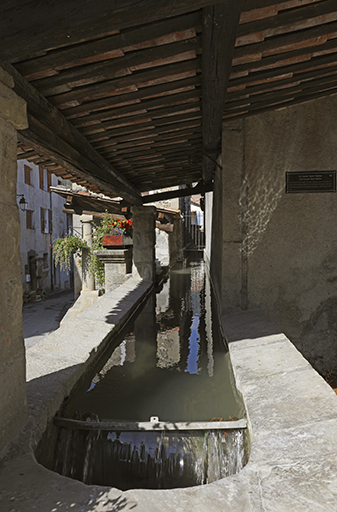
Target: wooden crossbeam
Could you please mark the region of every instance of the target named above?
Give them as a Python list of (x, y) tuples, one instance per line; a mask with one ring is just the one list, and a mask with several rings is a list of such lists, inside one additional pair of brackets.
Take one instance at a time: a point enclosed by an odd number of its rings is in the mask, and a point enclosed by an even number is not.
[(4, 69), (14, 78), (15, 86), (14, 90), (20, 96), (27, 101), (27, 106), (29, 121), (29, 128), (19, 132), (18, 137), (20, 141), (26, 143), (56, 162), (90, 181), (102, 187), (108, 195), (121, 196), (132, 204), (141, 204), (140, 194), (102, 156), (98, 154), (85, 138), (72, 126), (68, 122), (60, 112), (30, 84), (9, 64), (4, 64)]
[(171, 199), (179, 197), (184, 197), (197, 194), (203, 194), (209, 192), (213, 190), (213, 183), (206, 184), (201, 183), (193, 187), (188, 187), (181, 189), (174, 190), (160, 193), (142, 196), (143, 204), (151, 203), (164, 200)]
[(229, 80), (237, 29), (244, 0), (235, 0), (229, 4), (223, 3), (203, 8), (203, 38), (202, 61), (202, 109), (203, 131), (203, 178), (205, 183), (211, 182), (214, 174), (216, 160), (221, 152), (222, 116), (225, 104), (227, 87)]

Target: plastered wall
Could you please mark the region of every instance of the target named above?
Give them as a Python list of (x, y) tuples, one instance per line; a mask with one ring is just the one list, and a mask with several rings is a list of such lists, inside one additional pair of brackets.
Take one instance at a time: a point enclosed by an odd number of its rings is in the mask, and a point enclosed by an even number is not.
[[(233, 121), (225, 124), (223, 134), (223, 171), (217, 171), (213, 212), (213, 238), (211, 264), (213, 281), (217, 283), (217, 294), (220, 299), (223, 314), (231, 310), (262, 307), (268, 315), (287, 335), (318, 370), (327, 373), (337, 368), (337, 193), (313, 193), (285, 194), (285, 172), (293, 171), (337, 170), (337, 96), (333, 96), (238, 121)], [(222, 226), (218, 236), (214, 236), (214, 225)]]

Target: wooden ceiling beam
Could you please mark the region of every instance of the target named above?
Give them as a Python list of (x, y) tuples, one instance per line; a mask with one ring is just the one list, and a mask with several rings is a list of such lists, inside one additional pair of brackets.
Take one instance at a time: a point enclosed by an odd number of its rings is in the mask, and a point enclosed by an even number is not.
[(151, 84), (175, 81), (179, 77), (186, 77), (195, 75), (198, 70), (201, 69), (201, 60), (197, 58), (190, 60), (148, 69), (140, 71), (136, 74), (130, 74), (126, 76), (107, 81), (85, 86), (63, 93), (52, 95), (51, 102), (60, 108), (64, 109), (69, 107), (63, 105), (68, 105), (73, 103), (78, 104), (85, 101), (87, 102), (118, 94), (120, 90), (130, 86), (138, 88), (145, 87)]
[(281, 91), (285, 89), (290, 89), (297, 86), (301, 83), (305, 82), (305, 83), (320, 79), (324, 84), (324, 81), (329, 81), (329, 77), (334, 77), (337, 73), (337, 62), (335, 66), (320, 70), (315, 73), (310, 72), (293, 75), (289, 77), (264, 83), (254, 86), (248, 87), (245, 89), (231, 93), (228, 93), (227, 100), (227, 105), (234, 101), (251, 97), (275, 91)]
[(145, 109), (150, 116), (157, 109), (169, 106), (173, 106), (185, 103), (199, 101), (200, 95), (200, 88), (195, 87), (191, 90), (186, 91), (179, 94), (169, 94), (150, 99), (145, 99), (137, 103), (125, 106), (104, 110), (85, 117), (82, 117), (72, 120), (72, 124), (77, 127), (82, 126), (89, 122), (90, 123), (94, 121), (99, 122), (100, 127), (104, 126), (108, 123), (111, 124), (111, 120), (119, 118), (122, 116), (133, 115), (137, 115), (138, 112), (143, 113)]
[(326, 41), (322, 38), (318, 38), (316, 46), (304, 46), (295, 50), (288, 51), (288, 52), (265, 57), (262, 58), (253, 62), (248, 62), (244, 64), (236, 65), (232, 65), (232, 72), (234, 75), (248, 72), (250, 73), (270, 67), (271, 70), (276, 65), (280, 67), (288, 65), (290, 61), (297, 59), (299, 63), (301, 58), (306, 61), (308, 61), (313, 58), (315, 59), (320, 52), (324, 56), (324, 52), (335, 51), (337, 47), (337, 38)]
[(37, 150), (40, 148), (42, 153), (61, 165), (77, 171), (79, 176), (83, 176), (83, 173), (87, 173), (87, 179), (91, 178), (95, 184), (103, 186), (106, 193), (123, 197), (132, 204), (141, 204), (140, 195), (114, 167), (106, 161), (73, 126), (71, 126), (61, 113), (53, 106), (9, 64), (5, 64), (4, 69), (13, 77), (15, 84), (14, 91), (26, 101), (29, 120), (29, 128), (19, 132), (19, 140), (23, 141)]
[(261, 42), (239, 46), (235, 48), (235, 51), (233, 57), (233, 69), (234, 71), (236, 62), (247, 58), (249, 55), (253, 57), (256, 56), (257, 61), (259, 55), (269, 56), (268, 55), (287, 53), (292, 50), (298, 45), (302, 45), (306, 42), (305, 46), (309, 47), (317, 45), (317, 38), (322, 37), (328, 37), (334, 35), (337, 30), (337, 20), (320, 25), (314, 26), (305, 30), (300, 30), (267, 38)]
[(141, 100), (150, 99), (165, 94), (177, 94), (183, 89), (191, 88), (201, 84), (201, 78), (198, 74), (190, 77), (183, 79), (143, 88), (125, 93), (120, 95), (108, 96), (106, 98), (94, 101), (86, 102), (78, 106), (63, 110), (62, 112), (67, 119), (80, 117), (84, 117), (94, 112), (94, 113), (101, 112), (127, 102), (139, 103)]
[(131, 74), (131, 70), (147, 66), (154, 66), (156, 62), (162, 65), (176, 61), (184, 61), (192, 58), (196, 58), (196, 51), (200, 49), (201, 44), (200, 37), (196, 37), (190, 39), (152, 47), (141, 50), (116, 58), (94, 63), (89, 63), (84, 66), (79, 66), (64, 70), (56, 75), (32, 81), (33, 85), (44, 94), (47, 96), (53, 95), (54, 91), (62, 91), (62, 86), (64, 92), (88, 84), (100, 82)]
[[(170, 0), (140, 0), (136, 2), (132, 0), (95, 0), (95, 2), (84, 2), (80, 0), (54, 0), (36, 3), (23, 0), (7, 0), (1, 9), (0, 24), (1, 43), (0, 48), (0, 61), (5, 60), (16, 62), (39, 55), (44, 51), (68, 46), (97, 38), (103, 38), (123, 29), (194, 11), (205, 6), (213, 4), (214, 0), (182, 0), (178, 2)], [(235, 2), (231, 0), (223, 0), (224, 4), (229, 6)]]
[(247, 76), (230, 80), (229, 87), (248, 86), (254, 85), (263, 81), (274, 79), (277, 80), (277, 77), (283, 77), (289, 74), (293, 74), (295, 75), (304, 72), (312, 73), (316, 69), (327, 70), (336, 64), (336, 53), (325, 55), (319, 55), (311, 58), (310, 62), (304, 62), (289, 64), (282, 66), (282, 61), (280, 61), (280, 65), (276, 68), (274, 67), (269, 69), (253, 72)]
[(303, 5), (293, 8), (284, 10), (276, 15), (268, 18), (268, 22), (264, 19), (260, 19), (239, 25), (237, 34), (238, 38), (260, 32), (267, 36), (273, 32), (272, 35), (289, 32), (298, 29), (300, 23), (303, 22), (308, 26), (308, 20), (320, 17), (315, 24), (326, 23), (323, 17), (324, 15), (336, 12), (336, 0), (325, 0), (327, 1), (312, 3), (314, 4)]
[(230, 76), (232, 59), (234, 51), (237, 30), (244, 0), (235, 0), (230, 4), (223, 3), (203, 8), (203, 25), (202, 74), (202, 110), (203, 132), (203, 177), (205, 184), (212, 181), (217, 159), (221, 152), (222, 116), (224, 109), (228, 84)]
[(62, 48), (55, 52), (49, 52), (45, 55), (25, 62), (20, 62), (16, 66), (19, 72), (29, 80), (39, 79), (44, 76), (49, 76), (57, 74), (60, 70), (85, 64), (91, 62), (95, 59), (104, 60), (115, 57), (114, 52), (126, 52), (132, 50), (133, 47), (141, 45), (145, 46), (152, 46), (156, 39), (167, 37), (171, 34), (175, 35), (181, 33), (185, 34), (187, 30), (192, 34), (201, 30), (201, 17), (200, 12), (194, 12), (172, 19), (164, 19), (152, 24), (150, 31), (148, 26), (135, 27), (134, 29), (122, 32), (116, 35), (92, 41), (88, 41), (85, 45), (78, 45)]
[[(195, 120), (191, 120), (183, 123), (178, 123), (158, 128), (152, 127), (152, 129), (138, 131), (134, 131), (131, 133), (123, 135), (119, 135), (115, 133), (109, 135), (110, 132), (106, 132), (102, 134), (91, 135), (87, 137), (91, 144), (96, 141), (105, 140), (103, 141), (106, 143), (99, 146), (102, 147), (106, 147), (110, 145), (112, 146), (118, 143), (128, 141), (133, 141), (145, 139), (156, 136), (166, 133), (178, 133), (186, 128), (197, 128), (201, 127), (201, 122), (199, 118)], [(104, 135), (109, 137), (108, 139), (104, 140)], [(95, 148), (98, 146), (94, 146)]]
[(213, 184), (206, 185), (201, 183), (193, 187), (188, 187), (181, 189), (154, 194), (146, 195), (142, 197), (143, 201), (143, 204), (146, 204), (163, 200), (171, 199), (180, 197), (184, 197), (197, 194), (203, 194), (209, 192), (213, 190)]

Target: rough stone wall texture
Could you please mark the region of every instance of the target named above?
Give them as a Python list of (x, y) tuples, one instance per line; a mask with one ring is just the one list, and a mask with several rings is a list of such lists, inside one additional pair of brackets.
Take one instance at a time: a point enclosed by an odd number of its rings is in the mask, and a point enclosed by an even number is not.
[(169, 256), (169, 262), (170, 266), (171, 266), (178, 262), (183, 260), (183, 250), (182, 252), (183, 244), (183, 222), (181, 217), (173, 219), (173, 232), (168, 234)]
[(1, 220), (0, 243), (0, 385), (1, 392), (0, 409), (0, 451), (19, 432), (26, 420), (25, 353), (24, 349), (21, 312), (22, 306), (22, 288), (20, 270), (20, 226), (19, 213), (16, 198), (16, 155), (17, 151), (16, 144), (17, 139), (16, 130), (13, 125), (0, 117), (0, 216)]
[(153, 281), (155, 278), (155, 215), (156, 209), (152, 206), (136, 206), (132, 208), (133, 220), (133, 275), (137, 275), (146, 280)]
[(213, 274), (218, 275), (221, 268), (221, 301), (223, 314), (232, 309), (261, 307), (278, 326), (295, 344), (317, 370), (328, 372), (336, 368), (337, 360), (337, 222), (337, 197), (335, 193), (285, 194), (285, 172), (292, 171), (336, 170), (337, 166), (337, 97), (333, 96), (255, 116), (239, 122), (225, 124), (223, 136), (223, 152), (224, 170), (216, 183), (222, 190), (222, 208), (218, 204), (214, 210), (216, 218), (220, 216), (224, 226), (222, 238), (213, 244), (213, 250), (220, 251), (222, 258), (219, 266), (219, 254), (213, 260)]

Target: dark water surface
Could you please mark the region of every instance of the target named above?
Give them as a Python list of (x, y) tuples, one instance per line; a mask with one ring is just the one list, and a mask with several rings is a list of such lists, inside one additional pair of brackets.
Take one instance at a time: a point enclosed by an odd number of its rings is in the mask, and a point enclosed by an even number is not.
[[(63, 416), (88, 421), (118, 421), (147, 422), (155, 415), (160, 421), (175, 422), (208, 421), (218, 419), (243, 418), (244, 408), (235, 387), (229, 356), (212, 309), (210, 288), (202, 262), (193, 262), (186, 268), (174, 269), (159, 294), (150, 296), (130, 331), (114, 351), (81, 382), (63, 409)], [(185, 487), (209, 483), (240, 471), (246, 460), (245, 430), (184, 432), (128, 432), (89, 430), (61, 427), (58, 431), (58, 438), (53, 469), (63, 475), (91, 484), (114, 486), (124, 490), (135, 488), (166, 488)]]
[(229, 356), (216, 321), (216, 315), (212, 315), (210, 291), (206, 279), (203, 262), (194, 262), (187, 268), (173, 270), (169, 281), (165, 284), (160, 294), (151, 296), (134, 324), (133, 331), (129, 333), (115, 350), (103, 367), (98, 369), (92, 379), (85, 381), (67, 405), (64, 415), (72, 418), (91, 413), (101, 420), (138, 421), (149, 421), (151, 416), (157, 416), (162, 421), (176, 422), (193, 421), (209, 421), (214, 418), (243, 417), (243, 407), (235, 388)]

